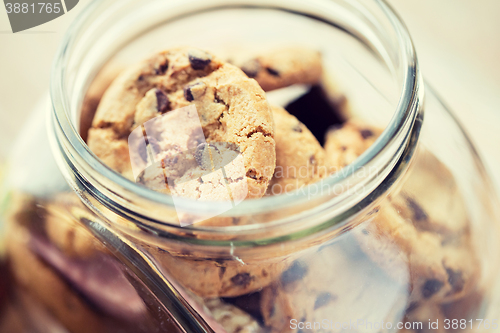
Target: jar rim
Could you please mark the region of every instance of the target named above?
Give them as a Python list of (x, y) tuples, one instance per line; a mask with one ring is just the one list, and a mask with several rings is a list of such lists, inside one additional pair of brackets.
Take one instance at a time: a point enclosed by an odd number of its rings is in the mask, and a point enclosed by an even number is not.
[[(70, 118), (70, 107), (64, 85), (64, 81), (68, 51), (74, 43), (74, 37), (97, 10), (99, 1), (93, 1), (82, 12), (67, 32), (58, 51), (52, 68), (50, 90), (52, 106), (52, 116), (49, 120), (53, 126), (52, 130), (61, 134), (58, 138), (58, 150), (63, 153), (65, 163), (71, 162), (73, 171), (82, 175), (84, 180), (94, 186), (96, 182), (103, 186), (99, 188), (100, 193), (99, 200), (115, 212), (126, 213), (135, 220), (146, 219), (148, 222), (166, 224), (142, 212), (138, 214), (133, 203), (138, 202), (146, 202), (160, 206), (173, 208), (174, 204), (171, 196), (141, 186), (125, 178), (105, 165), (86, 145)], [(396, 136), (406, 136), (408, 143), (409, 132), (415, 121), (423, 92), (418, 64), (413, 44), (406, 28), (400, 18), (384, 0), (373, 0), (387, 17), (397, 37), (398, 47), (398, 58), (405, 70), (398, 105), (388, 125), (375, 142), (358, 158), (340, 172), (335, 173), (324, 180), (327, 186), (333, 187), (349, 181), (357, 171), (370, 163), (387, 151), (389, 146), (397, 144)], [(305, 191), (294, 191), (290, 193), (250, 200), (244, 200), (231, 210), (231, 215), (250, 215), (293, 207), (311, 199), (311, 195)], [(193, 225), (189, 229), (214, 233), (229, 232), (242, 233), (271, 226), (268, 222), (242, 226), (212, 227)], [(208, 214), (216, 208), (217, 203), (181, 198), (175, 201), (176, 209), (195, 209)], [(265, 1), (252, 1), (252, 7), (268, 7)], [(343, 193), (335, 201), (342, 202)], [(166, 223), (170, 228), (178, 226)], [(314, 198), (326, 195), (322, 193)], [(392, 163), (393, 169), (397, 163)], [(364, 193), (365, 197), (370, 193)]]

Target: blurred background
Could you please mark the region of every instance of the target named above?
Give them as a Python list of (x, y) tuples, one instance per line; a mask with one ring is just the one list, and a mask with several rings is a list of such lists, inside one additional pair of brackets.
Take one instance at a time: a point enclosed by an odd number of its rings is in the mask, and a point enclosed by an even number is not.
[[(500, 137), (500, 39), (499, 0), (388, 0), (406, 23), (415, 43), (422, 70), (426, 79), (441, 95), (446, 103), (451, 107), (474, 141), (499, 185), (500, 183), (500, 151), (497, 147)], [(65, 32), (75, 17), (90, 0), (81, 0), (76, 8), (56, 20), (23, 32), (12, 34), (5, 10), (0, 10), (0, 162), (6, 158), (10, 145), (30, 112), (48, 89), (51, 64), (57, 48)]]

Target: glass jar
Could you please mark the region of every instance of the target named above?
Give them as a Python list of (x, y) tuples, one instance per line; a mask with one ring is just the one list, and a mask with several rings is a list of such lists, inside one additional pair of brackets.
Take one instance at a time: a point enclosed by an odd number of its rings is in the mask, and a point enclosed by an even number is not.
[[(51, 81), (50, 102), (36, 110), (16, 144), (2, 188), (3, 253), (0, 328), (7, 332), (334, 332), (351, 329), (364, 332), (395, 331), (446, 331), (496, 328), (496, 319), (489, 317), (498, 263), (498, 200), (477, 153), (458, 124), (430, 87), (424, 88), (412, 42), (401, 21), (383, 1), (301, 0), (121, 1), (93, 1), (77, 19), (66, 36), (55, 61)], [(237, 224), (223, 227), (195, 225), (180, 227), (175, 218), (176, 212), (193, 212), (202, 217), (219, 211), (219, 203), (181, 200), (156, 192), (129, 181), (103, 164), (85, 145), (86, 132), (103, 91), (119, 69), (157, 51), (178, 45), (193, 45), (227, 57), (237, 50), (251, 50), (289, 43), (322, 51), (325, 70), (323, 86), (330, 100), (346, 118), (354, 116), (375, 127), (385, 128), (379, 138), (358, 159), (323, 181), (286, 194), (245, 201), (220, 216)]]

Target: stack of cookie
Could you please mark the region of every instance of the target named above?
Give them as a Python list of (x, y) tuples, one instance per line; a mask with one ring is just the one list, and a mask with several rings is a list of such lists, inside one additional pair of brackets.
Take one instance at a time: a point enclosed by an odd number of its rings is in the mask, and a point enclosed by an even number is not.
[[(318, 182), (351, 163), (375, 142), (382, 130), (350, 118), (321, 91), (322, 59), (318, 52), (301, 48), (280, 49), (233, 65), (205, 51), (193, 48), (180, 48), (159, 53), (125, 70), (113, 81), (106, 78), (87, 97), (83, 117), (89, 128), (82, 129), (91, 150), (107, 165), (127, 178), (159, 191), (199, 200), (223, 200), (228, 198), (221, 189), (229, 189), (229, 198), (253, 199), (286, 193)], [(363, 218), (353, 223), (347, 240), (329, 240), (295, 255), (271, 253), (265, 258), (239, 260), (201, 257), (189, 250), (175, 251), (167, 247), (142, 244), (158, 267), (181, 284), (197, 303), (228, 332), (301, 332), (297, 323), (320, 322), (324, 319), (358, 320), (375, 313), (382, 290), (394, 296), (394, 304), (380, 312), (380, 320), (421, 321), (440, 319), (452, 315), (457, 306), (473, 309), (481, 299), (478, 283), (480, 268), (471, 245), (469, 223), (453, 175), (432, 155), (422, 151), (402, 185), (381, 201), (373, 205)], [(11, 265), (19, 283), (43, 302), (73, 332), (97, 331), (106, 333), (114, 324), (125, 332), (130, 322), (141, 323), (135, 332), (149, 329), (155, 321), (145, 314), (151, 306), (142, 302), (120, 269), (111, 269), (116, 283), (108, 284), (91, 262), (115, 267), (117, 260), (74, 220), (74, 211), (83, 208), (80, 202), (59, 197), (44, 203), (43, 211), (31, 214), (39, 223), (28, 222), (18, 213), (13, 215), (13, 227), (21, 238), (10, 240)], [(308, 96), (297, 97), (302, 101), (282, 106), (269, 104), (267, 92), (298, 84), (312, 87), (308, 94), (323, 95), (327, 111), (319, 120), (317, 104), (307, 104)], [(35, 270), (47, 270), (47, 284), (72, 304), (53, 299), (29, 277)], [(244, 219), (215, 217), (199, 223), (213, 227), (252, 223)], [(124, 297), (95, 293), (95, 285), (105, 288), (120, 285)], [(82, 278), (70, 273), (89, 266), (94, 273)], [(340, 331), (333, 324), (310, 330), (327, 333)], [(234, 165), (221, 176), (211, 172), (229, 164)], [(226, 160), (221, 143), (237, 156)], [(144, 137), (143, 143), (131, 139), (135, 132)], [(177, 110), (187, 110), (182, 118), (175, 118)], [(429, 196), (427, 186), (432, 186), (436, 191)], [(35, 203), (23, 203), (35, 209)]]

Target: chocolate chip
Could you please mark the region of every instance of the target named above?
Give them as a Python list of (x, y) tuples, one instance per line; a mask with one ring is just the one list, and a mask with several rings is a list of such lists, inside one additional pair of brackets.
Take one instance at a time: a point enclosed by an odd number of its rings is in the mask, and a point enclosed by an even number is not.
[(184, 96), (186, 100), (190, 102), (194, 100), (194, 96), (192, 95), (191, 86), (186, 86), (184, 89)]
[(158, 68), (155, 69), (155, 73), (156, 75), (160, 75), (165, 74), (168, 68), (168, 63), (166, 60), (165, 63), (161, 64)]
[(253, 59), (246, 62), (246, 63), (241, 66), (242, 71), (250, 78), (255, 78), (258, 74), (260, 72), (261, 68), (260, 62), (256, 59)]
[(280, 279), (283, 286), (285, 286), (296, 281), (298, 281), (305, 277), (308, 271), (308, 267), (302, 262), (297, 260), (292, 264), (290, 268), (289, 268), (284, 272), (282, 274)]
[(192, 68), (196, 70), (201, 70), (206, 69), (204, 68), (211, 63), (212, 57), (211, 55), (203, 51), (197, 49), (193, 49), (188, 52), (188, 57)]
[(459, 292), (463, 290), (465, 283), (462, 272), (460, 271), (455, 271), (449, 268), (445, 268), (448, 275), (448, 281), (452, 287), (453, 291), (455, 292)]
[(239, 286), (246, 286), (251, 282), (252, 278), (250, 274), (248, 273), (239, 273), (231, 278), (231, 282), (236, 285)]
[(365, 139), (366, 139), (373, 136), (374, 134), (372, 130), (368, 129), (364, 129), (360, 131), (360, 133), (364, 140)]
[(314, 311), (315, 310), (326, 305), (331, 301), (336, 299), (337, 298), (328, 292), (324, 292), (319, 294), (315, 301), (314, 307)]
[(166, 111), (169, 105), (169, 101), (167, 96), (165, 93), (158, 89), (155, 90), (157, 101), (157, 110), (162, 113)]
[[(306, 323), (307, 319), (306, 317), (302, 317), (300, 320), (300, 322), (305, 323)], [(303, 329), (300, 329), (296, 332), (299, 333), (305, 333)]]
[(257, 178), (257, 174), (255, 170), (254, 169), (250, 169), (246, 174), (247, 177), (251, 178), (256, 180)]
[(417, 221), (421, 221), (429, 219), (427, 214), (416, 201), (409, 197), (407, 197), (406, 200), (410, 209), (412, 210), (414, 219)]
[(310, 156), (309, 160), (309, 164), (312, 165), (318, 164), (317, 163), (316, 159), (314, 155), (313, 155), (311, 156)]
[(302, 124), (300, 123), (296, 124), (292, 129), (294, 131), (299, 133), (303, 132), (302, 128)]
[(422, 288), (422, 294), (424, 298), (429, 298), (439, 291), (444, 285), (445, 284), (441, 281), (436, 279), (431, 279), (426, 281)]
[(278, 71), (274, 69), (267, 67), (266, 70), (270, 75), (279, 77), (280, 75)]
[[(206, 85), (202, 82), (198, 82), (184, 87), (184, 96), (187, 101), (193, 101), (195, 98), (193, 94), (193, 88), (204, 86)], [(206, 87), (205, 88), (206, 90)]]

